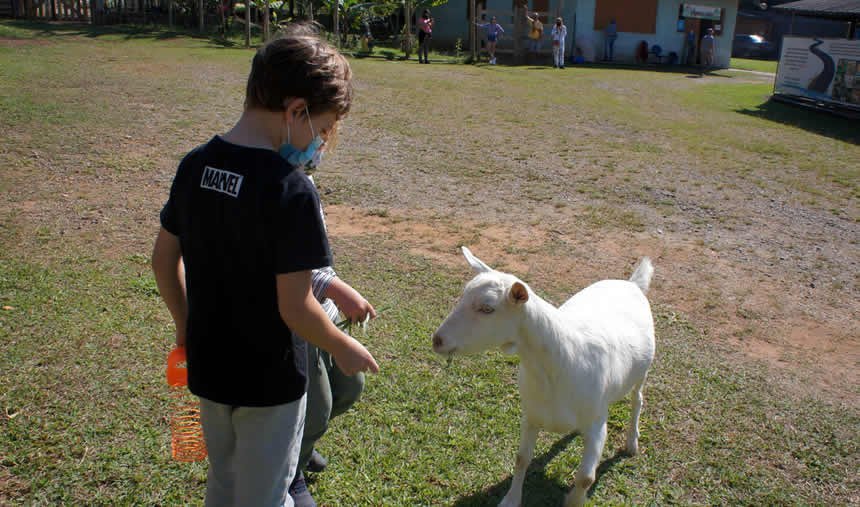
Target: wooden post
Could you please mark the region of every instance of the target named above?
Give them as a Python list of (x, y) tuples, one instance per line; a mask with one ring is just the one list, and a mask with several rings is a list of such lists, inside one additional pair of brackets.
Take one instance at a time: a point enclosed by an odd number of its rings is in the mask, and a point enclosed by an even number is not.
[(339, 6), (340, 0), (331, 0), (333, 8), (333, 19), (335, 39), (335, 43), (336, 47), (340, 48), (340, 36), (339, 13)]
[(270, 39), (270, 15), (269, 11), (268, 0), (263, 0), (263, 37), (264, 43)]
[(411, 5), (411, 0), (405, 0), (404, 6), (405, 8), (405, 21), (406, 31), (405, 35), (406, 39), (406, 47), (404, 52), (407, 58), (408, 59), (411, 54), (412, 44), (412, 31), (411, 18), (412, 14)]
[(513, 34), (513, 57), (515, 64), (522, 64), (522, 38), (523, 14), (521, 11), (521, 4), (517, 3), (513, 8), (514, 13)]
[(226, 37), (227, 23), (226, 18), (227, 14), (225, 5), (223, 0), (219, 0), (217, 9), (219, 14), (219, 19), (220, 23), (219, 30), (221, 32), (222, 36)]
[(250, 49), (251, 27), (251, 16), (250, 12), (251, 8), (251, 0), (245, 0), (246, 5), (245, 6), (245, 47)]
[(476, 22), (477, 17), (476, 14), (477, 3), (476, 0), (470, 0), (470, 29), (469, 33), (470, 43), (470, 49), (471, 59), (472, 63), (477, 63), (477, 59)]

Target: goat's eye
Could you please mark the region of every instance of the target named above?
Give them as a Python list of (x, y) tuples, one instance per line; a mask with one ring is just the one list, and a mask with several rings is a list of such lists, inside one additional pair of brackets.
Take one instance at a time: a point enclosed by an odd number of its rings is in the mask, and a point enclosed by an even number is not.
[(483, 305), (478, 308), (479, 313), (490, 314), (494, 312), (494, 308), (488, 305)]

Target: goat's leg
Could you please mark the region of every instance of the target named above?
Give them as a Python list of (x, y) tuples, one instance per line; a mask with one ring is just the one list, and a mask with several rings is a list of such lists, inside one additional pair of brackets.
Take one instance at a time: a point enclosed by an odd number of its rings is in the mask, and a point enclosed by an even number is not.
[(644, 381), (634, 387), (631, 393), (631, 416), (627, 436), (626, 451), (628, 455), (635, 456), (638, 452), (639, 426), (639, 419), (644, 400), (642, 392)]
[(501, 507), (517, 507), (521, 505), (523, 484), (527, 469), (533, 457), (534, 450), (539, 429), (531, 425), (525, 417), (521, 418), (521, 437), (519, 450), (516, 457), (515, 468), (511, 487), (508, 492), (499, 505)]
[(583, 435), (584, 441), (584, 450), (582, 460), (578, 469), (575, 475), (574, 486), (573, 490), (569, 493), (565, 499), (564, 507), (579, 507), (585, 504), (587, 492), (596, 479), (596, 469), (601, 456), (605, 441), (607, 432), (606, 423), (606, 416), (600, 420), (594, 423)]

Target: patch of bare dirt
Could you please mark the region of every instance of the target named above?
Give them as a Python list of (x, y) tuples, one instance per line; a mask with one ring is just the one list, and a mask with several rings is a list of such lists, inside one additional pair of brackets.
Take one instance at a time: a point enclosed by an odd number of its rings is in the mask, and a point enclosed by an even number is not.
[(708, 337), (750, 358), (761, 360), (779, 369), (788, 368), (808, 372), (812, 388), (849, 404), (859, 403), (855, 387), (860, 384), (860, 326), (856, 318), (860, 309), (857, 301), (845, 303), (845, 315), (830, 315), (828, 306), (810, 304), (810, 287), (799, 291), (797, 281), (788, 276), (775, 276), (767, 266), (751, 262), (738, 262), (731, 252), (721, 252), (675, 235), (643, 232), (633, 235), (617, 232), (601, 233), (599, 239), (582, 230), (579, 234), (564, 233), (546, 226), (488, 224), (448, 219), (426, 213), (390, 210), (382, 216), (346, 206), (328, 206), (326, 210), (331, 234), (336, 237), (355, 237), (371, 234), (395, 237), (414, 253), (460, 270), (466, 265), (457, 248), (464, 243), (484, 260), (495, 267), (518, 275), (540, 292), (564, 290), (574, 291), (602, 278), (626, 278), (636, 260), (643, 255), (651, 256), (657, 269), (651, 301), (682, 311)]
[(0, 37), (0, 46), (5, 47), (13, 47), (11, 48), (30, 46), (41, 46), (50, 44), (50, 41), (42, 39), (20, 39), (12, 38)]
[(30, 488), (28, 483), (12, 475), (4, 466), (0, 465), (0, 505), (10, 505), (28, 492)]

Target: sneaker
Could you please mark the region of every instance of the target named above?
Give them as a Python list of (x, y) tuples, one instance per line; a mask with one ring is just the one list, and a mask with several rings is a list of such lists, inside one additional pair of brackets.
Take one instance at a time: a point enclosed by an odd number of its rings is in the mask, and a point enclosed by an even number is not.
[(317, 507), (317, 505), (307, 488), (304, 476), (301, 472), (298, 472), (292, 483), (289, 487), (288, 491), (296, 507)]
[(327, 466), (327, 460), (320, 454), (315, 450), (313, 450), (306, 467), (306, 470), (309, 472), (318, 473), (324, 471)]

